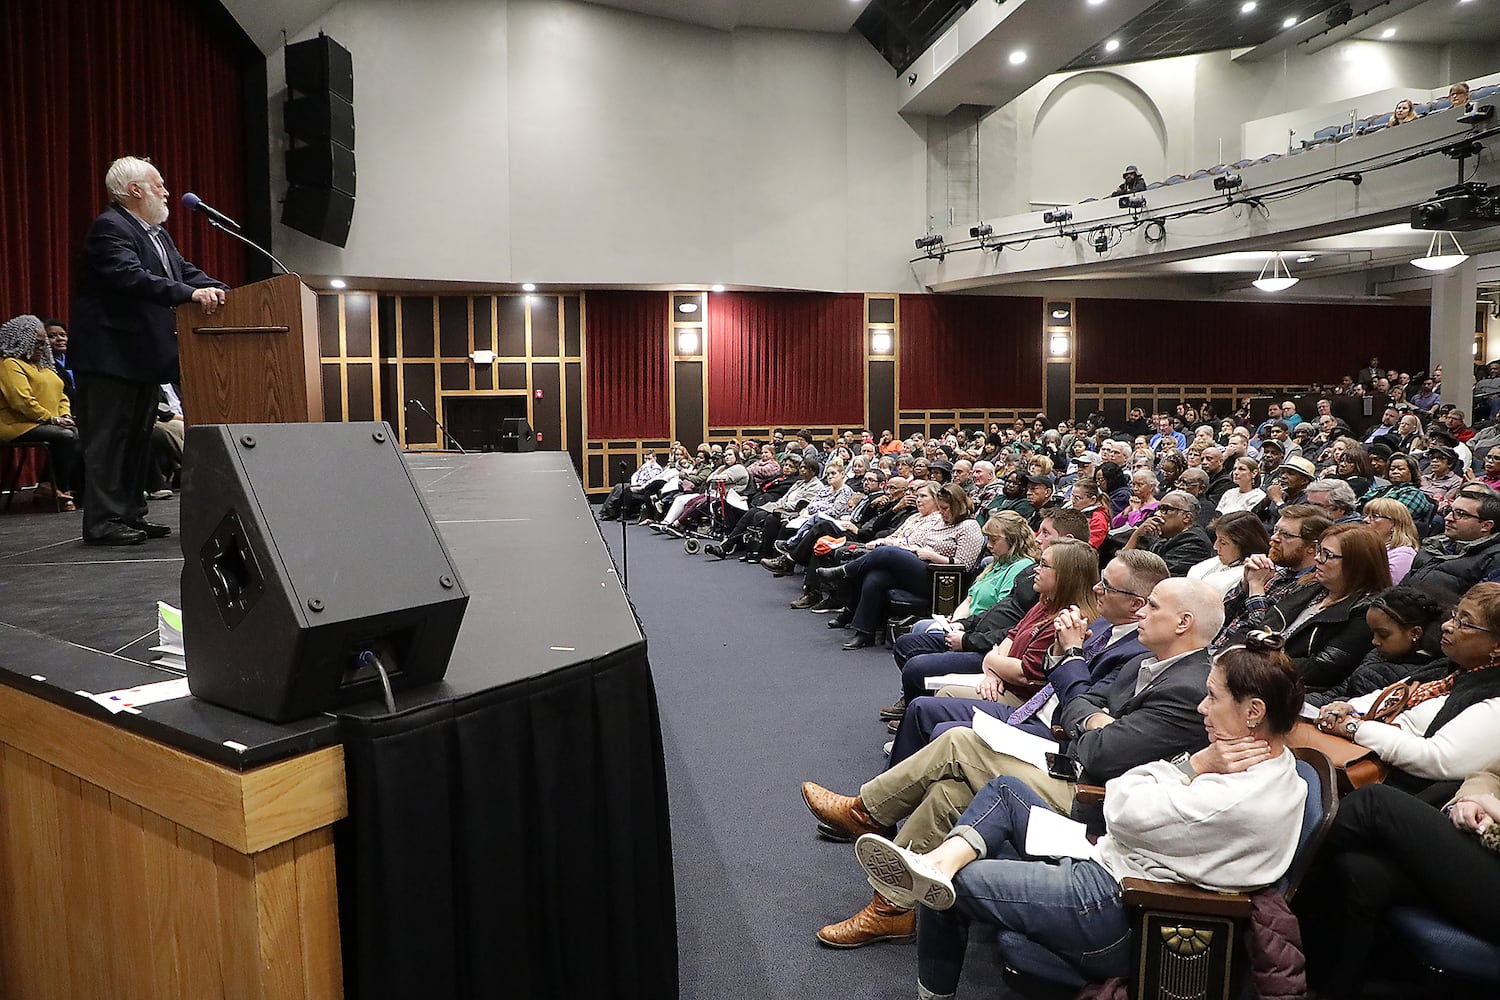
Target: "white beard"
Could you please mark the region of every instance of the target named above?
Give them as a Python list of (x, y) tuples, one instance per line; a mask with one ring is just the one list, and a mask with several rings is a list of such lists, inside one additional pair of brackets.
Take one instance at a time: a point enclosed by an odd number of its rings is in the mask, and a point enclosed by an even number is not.
[(149, 192), (142, 196), (140, 203), (140, 215), (150, 225), (159, 226), (163, 225), (169, 216), (170, 208), (165, 198), (159, 197)]

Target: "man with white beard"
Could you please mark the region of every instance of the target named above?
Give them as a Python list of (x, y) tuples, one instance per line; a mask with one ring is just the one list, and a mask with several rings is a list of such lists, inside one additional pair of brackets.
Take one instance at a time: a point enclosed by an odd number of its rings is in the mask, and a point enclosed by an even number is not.
[(205, 313), (213, 313), (223, 304), (227, 287), (183, 258), (162, 226), (168, 216), (168, 191), (159, 171), (146, 159), (125, 156), (111, 163), (104, 182), (112, 203), (91, 225), (84, 241), (72, 303), (70, 361), (77, 378), (86, 475), (82, 535), (86, 545), (131, 545), (170, 534), (169, 527), (146, 521), (145, 489), (150, 439), (161, 383), (178, 381), (175, 307), (194, 301)]

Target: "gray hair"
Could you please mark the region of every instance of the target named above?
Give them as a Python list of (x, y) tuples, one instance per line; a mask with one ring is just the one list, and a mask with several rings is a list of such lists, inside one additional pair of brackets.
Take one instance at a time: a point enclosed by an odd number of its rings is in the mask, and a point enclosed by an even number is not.
[(1200, 486), (1206, 488), (1210, 478), (1207, 472), (1200, 468), (1192, 468), (1190, 467), (1183, 472), (1179, 478), (1179, 482), (1186, 485), (1189, 484)]
[(1206, 646), (1223, 627), (1225, 617), (1224, 598), (1217, 589), (1205, 581), (1177, 577), (1173, 577), (1158, 584), (1153, 593), (1159, 603), (1169, 603), (1177, 610), (1191, 614), (1193, 621), (1193, 636)]
[(1306, 493), (1319, 492), (1326, 492), (1329, 496), (1329, 502), (1345, 511), (1352, 511), (1356, 508), (1358, 501), (1351, 486), (1344, 480), (1328, 478), (1315, 480), (1307, 486)]
[(112, 162), (105, 175), (105, 187), (112, 200), (118, 203), (122, 203), (130, 198), (129, 188), (132, 183), (145, 183), (156, 168), (149, 159), (131, 156), (127, 156), (116, 159)]
[[(34, 315), (24, 314), (13, 318), (0, 325), (0, 357), (14, 358), (29, 364), (38, 349), (38, 334), (45, 329), (41, 320)], [(54, 366), (50, 348), (43, 339), (43, 355), (38, 367), (44, 370), (51, 370)]]
[(1199, 501), (1193, 494), (1180, 490), (1173, 490), (1162, 497), (1160, 502), (1165, 505), (1179, 508), (1189, 515), (1195, 517), (1198, 511)]

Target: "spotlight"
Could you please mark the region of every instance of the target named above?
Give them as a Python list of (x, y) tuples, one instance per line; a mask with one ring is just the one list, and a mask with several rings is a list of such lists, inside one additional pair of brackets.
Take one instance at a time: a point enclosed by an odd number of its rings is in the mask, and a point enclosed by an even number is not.
[(1232, 191), (1242, 186), (1243, 180), (1240, 175), (1231, 173), (1216, 176), (1213, 181), (1213, 186), (1215, 190), (1222, 191)]
[(983, 238), (993, 235), (993, 226), (987, 223), (982, 223), (972, 227), (969, 230), (971, 238)]
[(1120, 208), (1135, 211), (1143, 210), (1146, 206), (1146, 198), (1142, 195), (1128, 195), (1120, 198), (1118, 204)]
[(944, 238), (942, 234), (929, 234), (919, 238), (914, 241), (916, 249), (929, 250), (942, 246), (944, 242)]
[(1107, 232), (1102, 229), (1095, 231), (1093, 238), (1093, 247), (1097, 253), (1102, 254), (1106, 253), (1109, 249), (1109, 238)]
[(1043, 219), (1044, 223), (1061, 225), (1073, 219), (1073, 214), (1071, 210), (1065, 209), (1058, 209), (1044, 212)]

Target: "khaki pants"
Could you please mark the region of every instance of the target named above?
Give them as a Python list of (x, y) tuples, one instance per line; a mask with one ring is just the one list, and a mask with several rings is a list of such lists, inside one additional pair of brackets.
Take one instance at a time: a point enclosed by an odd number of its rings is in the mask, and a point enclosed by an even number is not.
[[(971, 686), (955, 685), (948, 685), (939, 689), (936, 693), (936, 697), (975, 700), (979, 700), (979, 694), (977, 688)], [(1024, 704), (1025, 699), (1007, 689), (1000, 694), (997, 703), (1017, 708)]]
[(1073, 801), (1073, 786), (1013, 757), (993, 751), (972, 728), (952, 728), (917, 753), (862, 786), (859, 795), (869, 815), (884, 826), (906, 819), (895, 841), (920, 853), (932, 849), (949, 833), (978, 791), (996, 777), (1014, 776), (1036, 791), (1059, 813), (1069, 814)]

